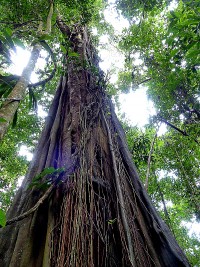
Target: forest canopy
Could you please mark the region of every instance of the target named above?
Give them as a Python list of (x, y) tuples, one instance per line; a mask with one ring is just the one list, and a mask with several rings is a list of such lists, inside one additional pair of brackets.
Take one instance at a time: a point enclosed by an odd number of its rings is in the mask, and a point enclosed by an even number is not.
[[(34, 1), (28, 0), (1, 0), (0, 11), (0, 139), (0, 227), (5, 227), (6, 221), (5, 214), (9, 208), (15, 194), (19, 187), (19, 180), (26, 175), (29, 164), (27, 158), (19, 154), (20, 147), (25, 146), (32, 154), (38, 142), (39, 137), (47, 119), (39, 115), (38, 108), (42, 109), (47, 114), (55, 94), (55, 89), (71, 60), (77, 64), (80, 59), (78, 48), (74, 49), (62, 32), (67, 31), (71, 39), (75, 38), (74, 30), (82, 26), (87, 27), (89, 35), (87, 43), (91, 42), (93, 46), (87, 56), (89, 60), (83, 62), (84, 68), (90, 71), (87, 77), (89, 83), (96, 83), (96, 86), (104, 87), (106, 93), (113, 102), (116, 110), (120, 109), (120, 103), (118, 99), (120, 94), (138, 90), (145, 86), (148, 98), (153, 102), (156, 114), (149, 118), (149, 123), (142, 128), (131, 124), (119, 111), (119, 118), (123, 126), (132, 159), (137, 168), (140, 178), (146, 189), (155, 207), (174, 235), (179, 245), (185, 252), (192, 266), (198, 266), (200, 262), (200, 233), (191, 232), (189, 228), (200, 223), (200, 172), (199, 168), (200, 158), (199, 148), (200, 142), (200, 90), (199, 86), (200, 76), (200, 6), (199, 1), (144, 1), (122, 0), (111, 1), (91, 0), (72, 0), (68, 1), (60, 0), (49, 1), (45, 0)], [(101, 60), (97, 55), (106, 45), (101, 42), (101, 36), (107, 36), (109, 44), (113, 47), (116, 57), (124, 58), (123, 66), (117, 72), (118, 78), (116, 82), (112, 82), (111, 75), (114, 70), (104, 73), (92, 63), (88, 63), (90, 59)], [(12, 56), (18, 52), (19, 48), (30, 52), (31, 56), (21, 75), (17, 75), (12, 70)], [(121, 33), (117, 32), (115, 27), (106, 21), (104, 11), (110, 7), (115, 10), (117, 19), (123, 16), (128, 22), (129, 27), (124, 27)], [(38, 184), (39, 179), (49, 174), (59, 175), (63, 168), (58, 169), (45, 169), (36, 177), (31, 186), (48, 188), (48, 184)], [(167, 131), (159, 136), (159, 129), (165, 123)], [(34, 82), (30, 77), (34, 73)], [(110, 224), (115, 222), (113, 217)], [(140, 61), (135, 60), (139, 57)]]

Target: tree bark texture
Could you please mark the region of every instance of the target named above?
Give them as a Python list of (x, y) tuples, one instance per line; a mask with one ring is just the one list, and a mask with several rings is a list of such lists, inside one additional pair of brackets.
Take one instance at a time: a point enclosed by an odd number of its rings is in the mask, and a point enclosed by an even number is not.
[(8, 130), (9, 126), (12, 121), (17, 110), (19, 106), (20, 101), (24, 99), (27, 87), (30, 82), (31, 73), (33, 72), (36, 63), (41, 49), (41, 45), (37, 44), (33, 47), (33, 48), (30, 59), (19, 80), (11, 92), (8, 96), (8, 100), (5, 101), (3, 105), (0, 109), (0, 118), (6, 120), (1, 122), (0, 123), (0, 141), (1, 141)]
[(80, 267), (112, 267), (134, 266), (138, 267), (163, 266), (175, 267), (190, 266), (184, 254), (176, 242), (171, 232), (157, 214), (140, 181), (130, 156), (125, 140), (125, 136), (117, 118), (110, 100), (106, 95), (103, 86), (103, 74), (99, 69), (96, 54), (91, 44), (85, 28), (78, 26), (70, 31), (62, 21), (58, 19), (57, 24), (61, 30), (70, 41), (72, 51), (78, 53), (80, 57), (70, 57), (66, 55), (65, 73), (60, 79), (57, 90), (32, 162), (22, 186), (19, 190), (8, 213), (8, 219), (18, 216), (31, 209), (45, 193), (37, 187), (32, 189), (28, 187), (34, 177), (47, 167), (64, 168), (64, 171), (55, 177), (50, 175), (42, 179), (50, 179), (54, 187), (50, 194), (36, 210), (31, 215), (0, 230), (1, 235), (0, 250), (0, 266), (8, 267), (30, 267), (51, 266), (61, 267), (65, 266)]

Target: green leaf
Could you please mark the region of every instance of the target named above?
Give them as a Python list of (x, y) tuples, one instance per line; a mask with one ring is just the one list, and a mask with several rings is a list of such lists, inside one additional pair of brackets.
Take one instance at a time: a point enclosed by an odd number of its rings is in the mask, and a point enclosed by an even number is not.
[(32, 180), (35, 181), (36, 181), (42, 178), (46, 175), (57, 173), (59, 169), (55, 169), (54, 167), (48, 167), (44, 169), (40, 174), (36, 175), (34, 179)]
[(56, 12), (52, 15), (52, 23), (51, 21), (52, 25), (56, 24), (57, 15)]
[(1, 123), (6, 122), (7, 122), (7, 120), (1, 117), (0, 118), (0, 123), (3, 122)]
[(2, 41), (1, 46), (1, 50), (2, 56), (3, 54), (6, 58), (8, 62), (11, 62), (10, 58), (10, 54), (9, 50), (6, 46), (8, 42), (7, 42), (6, 38), (3, 37), (5, 36), (0, 35), (0, 40)]
[(34, 177), (31, 183), (28, 188), (32, 188), (34, 186), (38, 187), (36, 188), (41, 188), (41, 186), (43, 186), (44, 184), (44, 186), (48, 185), (49, 187), (49, 179), (48, 181), (44, 181), (41, 185), (40, 181), (44, 176), (49, 175), (53, 175), (58, 174), (64, 171), (64, 168), (60, 168), (56, 169), (53, 167), (48, 167), (46, 168), (39, 174)]
[(13, 40), (16, 46), (23, 48), (21, 49), (26, 49), (25, 45), (24, 44), (21, 40), (17, 38), (13, 38)]
[(192, 59), (197, 59), (195, 58), (199, 56), (199, 48), (197, 44), (193, 45), (188, 51), (187, 50), (186, 57)]
[(48, 181), (46, 182), (45, 182), (41, 184), (39, 184), (36, 186), (37, 188), (45, 191), (50, 187), (51, 183)]
[(0, 40), (4, 43), (6, 43), (6, 38), (4, 36), (0, 35)]
[(3, 227), (6, 225), (6, 215), (4, 211), (0, 209), (0, 226)]
[(12, 87), (8, 88), (7, 86), (7, 88), (3, 94), (4, 98), (5, 98), (9, 95), (13, 88)]
[(48, 167), (46, 168), (42, 171), (40, 175), (43, 177), (44, 176), (48, 174), (52, 174), (57, 170), (53, 167)]
[(68, 55), (68, 56), (73, 57), (79, 57), (79, 54), (75, 52), (70, 52), (69, 50)]
[(4, 32), (7, 42), (7, 43), (11, 49), (13, 49), (16, 53), (16, 50), (13, 40), (11, 36), (12, 36), (12, 31), (9, 31), (11, 30), (7, 28)]
[(63, 53), (66, 54), (67, 50), (66, 49), (63, 45), (60, 45), (60, 48)]
[(34, 181), (36, 181), (42, 179), (45, 175), (54, 173), (56, 169), (53, 167), (47, 167), (49, 168), (45, 168), (38, 176), (37, 174), (33, 180)]
[(40, 43), (46, 51), (50, 54), (52, 54), (52, 52), (49, 46), (45, 41), (41, 40)]
[(7, 29), (6, 27), (5, 32), (8, 36), (12, 36), (12, 29), (8, 28)]
[(117, 221), (117, 218), (113, 219), (108, 220), (108, 224), (112, 224)]
[(52, 36), (48, 34), (45, 34), (41, 36), (37, 39), (40, 41), (47, 40), (52, 40)]
[(180, 49), (173, 49), (175, 50), (171, 50), (170, 55), (172, 57), (174, 57), (177, 53), (179, 50)]
[(34, 187), (38, 189), (46, 190), (51, 185), (49, 181), (46, 181), (42, 183), (39, 181), (35, 181), (33, 182), (29, 185), (28, 189), (32, 189), (30, 188)]
[(0, 97), (2, 97), (5, 93), (6, 91), (10, 89), (10, 87), (6, 84), (4, 83), (0, 85)]
[(194, 25), (198, 25), (199, 21), (200, 20), (195, 18), (193, 19), (194, 18), (191, 18), (187, 19), (181, 22), (180, 25), (183, 26)]

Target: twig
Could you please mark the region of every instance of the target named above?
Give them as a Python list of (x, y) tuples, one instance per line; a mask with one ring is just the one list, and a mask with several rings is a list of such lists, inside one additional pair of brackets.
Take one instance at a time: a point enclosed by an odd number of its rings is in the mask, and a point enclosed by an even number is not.
[[(172, 124), (163, 118), (164, 117), (159, 116), (163, 122), (174, 129), (182, 134), (182, 135), (190, 137), (190, 135), (185, 131), (183, 131)], [(193, 139), (198, 145), (199, 143), (196, 139)]]
[(151, 80), (153, 78), (148, 78), (142, 81), (137, 84), (138, 86)]
[(21, 98), (0, 98), (0, 101), (10, 101), (8, 102), (16, 101), (20, 101), (23, 99)]

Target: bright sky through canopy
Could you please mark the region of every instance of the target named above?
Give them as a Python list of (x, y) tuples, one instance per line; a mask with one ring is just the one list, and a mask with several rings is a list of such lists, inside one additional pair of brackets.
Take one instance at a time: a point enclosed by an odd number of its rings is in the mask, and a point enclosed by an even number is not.
[[(122, 94), (119, 96), (120, 108), (120, 112), (125, 114), (125, 118), (126, 118), (132, 126), (136, 125), (141, 128), (146, 124), (147, 124), (149, 119), (150, 115), (154, 115), (156, 112), (152, 101), (148, 100), (146, 94), (147, 88), (141, 86), (140, 88), (135, 91), (130, 90), (130, 92), (126, 94)], [(120, 54), (120, 53), (110, 42), (109, 37), (105, 35), (100, 38), (100, 44), (106, 44), (107, 49), (100, 49), (99, 53), (101, 58), (100, 66), (104, 71), (106, 73), (110, 71), (113, 68), (115, 72), (110, 76), (110, 82), (115, 83), (117, 80), (117, 76), (116, 71), (123, 68), (124, 60), (124, 55)], [(114, 27), (116, 34), (120, 34), (124, 28), (129, 28), (129, 21), (116, 12), (114, 5), (115, 1), (111, 0), (107, 2), (109, 2), (111, 4), (104, 12), (105, 19)], [(159, 129), (158, 136), (166, 132), (166, 127), (163, 123)], [(136, 58), (135, 63), (136, 65), (141, 64), (141, 60), (138, 53), (136, 53)]]
[(119, 100), (121, 105), (121, 111), (123, 111), (126, 113), (126, 117), (130, 122), (133, 125), (138, 125), (139, 127), (143, 127), (144, 125), (148, 123), (148, 119), (150, 114), (152, 115), (155, 114), (155, 110), (153, 106), (153, 103), (147, 99), (146, 92), (147, 88), (146, 90), (145, 86), (134, 92), (132, 90), (130, 93), (126, 94), (122, 94), (119, 96)]
[[(146, 93), (147, 89), (145, 87), (141, 87), (135, 91), (136, 92), (131, 91), (127, 94), (121, 94), (119, 97), (119, 101), (121, 105), (120, 112), (125, 114), (125, 118), (126, 118), (132, 126), (136, 125), (141, 128), (148, 123), (149, 116), (155, 114), (155, 110), (151, 101), (147, 99)], [(104, 70), (105, 74), (109, 73), (110, 78), (110, 82), (115, 83), (117, 80), (117, 71), (123, 68), (124, 61), (124, 57), (111, 43), (107, 35), (100, 36), (100, 44), (102, 44), (102, 47), (106, 46), (106, 48), (102, 48), (100, 47), (99, 52), (101, 60), (100, 67)], [(108, 2), (114, 4), (109, 6), (104, 12), (105, 17), (108, 22), (112, 24), (118, 34), (122, 32), (123, 28), (127, 28), (129, 25), (128, 21), (120, 15), (116, 13), (115, 7), (114, 6), (115, 1), (113, 0)], [(28, 61), (30, 56), (30, 52), (19, 47), (17, 47), (17, 53), (12, 53), (12, 61), (13, 63), (9, 70), (9, 71), (18, 75), (22, 75), (21, 74)], [(42, 57), (40, 57), (36, 67), (43, 68), (46, 61)], [(42, 117), (47, 116), (40, 105), (38, 107), (38, 115)], [(34, 72), (31, 77), (31, 82), (33, 83), (38, 81), (37, 76)], [(164, 124), (160, 129), (159, 134), (162, 134), (167, 130)], [(137, 64), (140, 60), (139, 56), (138, 56), (135, 63)], [(30, 159), (30, 154), (26, 157)], [(23, 150), (20, 150), (21, 155)]]

